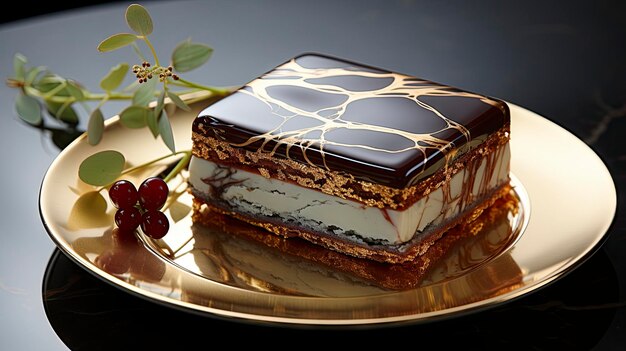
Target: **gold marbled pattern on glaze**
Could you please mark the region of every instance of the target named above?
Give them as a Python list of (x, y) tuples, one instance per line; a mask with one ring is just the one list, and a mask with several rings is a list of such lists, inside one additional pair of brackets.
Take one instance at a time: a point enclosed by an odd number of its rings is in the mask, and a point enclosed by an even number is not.
[[(499, 109), (504, 109), (502, 103), (488, 97), (398, 73), (361, 69), (359, 65), (346, 68), (306, 68), (295, 58), (244, 86), (239, 92), (252, 96), (268, 106), (272, 113), (283, 121), (265, 132), (251, 137), (243, 143), (233, 143), (234, 147), (244, 147), (261, 141), (258, 151), (268, 153), (272, 156), (280, 146), (286, 146), (285, 155), (288, 159), (293, 146), (299, 148), (305, 161), (313, 166), (321, 166), (327, 170), (333, 170), (326, 162), (326, 148), (330, 146), (368, 150), (381, 153), (396, 154), (417, 150), (423, 155), (416, 159), (423, 160), (428, 157), (427, 150), (439, 151), (446, 155), (446, 159), (452, 159), (458, 149), (448, 138), (442, 138), (437, 136), (451, 130), (463, 136), (466, 143), (471, 140), (470, 130), (460, 123), (448, 117), (435, 106), (419, 99), (427, 96), (442, 97), (459, 97), (475, 99)], [(368, 99), (389, 99), (391, 98), (406, 99), (422, 109), (430, 112), (441, 120), (443, 126), (433, 131), (417, 132), (357, 121), (343, 119), (344, 114), (352, 104)], [(288, 89), (299, 88), (340, 97), (341, 102), (313, 110), (302, 108), (285, 99), (275, 97), (269, 90), (277, 87)], [(403, 147), (393, 148), (383, 148), (360, 142), (353, 143), (334, 140), (327, 134), (337, 130), (361, 131), (374, 132), (377, 136), (391, 135), (403, 140), (394, 144), (409, 144)], [(347, 77), (368, 78), (390, 82), (371, 90), (352, 90), (336, 84), (314, 82), (320, 79), (336, 79), (345, 80)], [(293, 118), (308, 118), (315, 125), (296, 128), (287, 125)], [(307, 154), (313, 149), (317, 150), (321, 157), (321, 164), (312, 161)], [(422, 162), (420, 173), (427, 169), (428, 162)], [(444, 168), (450, 163), (445, 161)]]

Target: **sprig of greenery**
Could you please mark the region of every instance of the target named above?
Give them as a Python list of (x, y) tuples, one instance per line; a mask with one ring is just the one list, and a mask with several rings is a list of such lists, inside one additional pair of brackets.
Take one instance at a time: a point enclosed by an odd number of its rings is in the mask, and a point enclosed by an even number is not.
[[(126, 22), (133, 33), (116, 33), (104, 39), (96, 48), (101, 52), (108, 52), (131, 46), (139, 58), (140, 64), (121, 63), (111, 68), (100, 82), (101, 93), (92, 91), (76, 81), (56, 74), (42, 66), (29, 67), (27, 58), (19, 53), (14, 56), (14, 77), (7, 79), (7, 85), (20, 90), (15, 102), (15, 109), (20, 118), (30, 125), (54, 132), (54, 128), (45, 126), (45, 116), (65, 124), (69, 132), (65, 139), (81, 134), (78, 129), (79, 119), (78, 106), (88, 118), (87, 128), (88, 142), (96, 146), (104, 136), (104, 118), (100, 108), (109, 100), (127, 100), (131, 104), (119, 113), (120, 123), (128, 128), (148, 128), (156, 140), (159, 136), (172, 153), (166, 157), (183, 155), (167, 178), (174, 176), (189, 162), (190, 151), (177, 152), (168, 115), (165, 108), (165, 104), (171, 104), (180, 109), (190, 110), (180, 95), (196, 91), (208, 91), (215, 95), (227, 95), (228, 89), (202, 85), (182, 78), (179, 74), (188, 72), (205, 64), (211, 57), (213, 49), (206, 45), (185, 40), (175, 47), (168, 65), (162, 64), (149, 37), (153, 32), (153, 21), (147, 10), (142, 5), (132, 4), (127, 9), (125, 14)], [(110, 185), (119, 176), (135, 169), (124, 170), (125, 158), (120, 152), (107, 150), (91, 155), (81, 163), (79, 175), (80, 179), (89, 184), (104, 187)], [(148, 49), (153, 62), (146, 59), (137, 42), (143, 42)], [(122, 88), (123, 81), (130, 74), (134, 75), (135, 82)], [(173, 87), (187, 89), (174, 91)], [(145, 165), (153, 164), (156, 160)]]

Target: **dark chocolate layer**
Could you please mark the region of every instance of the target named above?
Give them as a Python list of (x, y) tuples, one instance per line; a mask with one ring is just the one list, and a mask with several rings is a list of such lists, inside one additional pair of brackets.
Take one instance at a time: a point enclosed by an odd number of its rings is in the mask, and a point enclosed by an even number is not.
[(466, 152), (509, 123), (508, 107), (504, 102), (429, 81), (316, 54), (306, 54), (290, 60), (202, 111), (194, 122), (193, 132), (210, 129), (213, 137), (248, 150), (273, 153), (275, 157), (289, 158), (300, 162), (351, 175), (358, 179), (397, 188), (405, 188), (431, 175), (446, 162)]

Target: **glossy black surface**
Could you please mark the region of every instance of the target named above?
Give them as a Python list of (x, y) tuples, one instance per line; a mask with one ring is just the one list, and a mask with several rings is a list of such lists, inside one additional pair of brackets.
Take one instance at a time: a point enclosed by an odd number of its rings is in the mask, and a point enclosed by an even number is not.
[(470, 142), (475, 146), (489, 136), (508, 125), (510, 121), (508, 107), (501, 101), (422, 79), (367, 66), (343, 59), (317, 54), (309, 53), (297, 56), (247, 84), (238, 91), (203, 110), (194, 122), (194, 131), (203, 134), (198, 125), (208, 128), (207, 136), (216, 138), (251, 151), (273, 152), (275, 157), (287, 158), (333, 171), (349, 174), (358, 179), (398, 188), (410, 186), (436, 172), (446, 154), (454, 151), (459, 157), (470, 149), (466, 147)]
[[(602, 248), (578, 269), (542, 290), (501, 307), (441, 323), (369, 330), (327, 330), (322, 334), (303, 329), (259, 327), (239, 321), (223, 320), (182, 312), (138, 298), (98, 280), (59, 253), (40, 222), (37, 203), (40, 184), (46, 169), (60, 151), (53, 141), (68, 136), (60, 132), (42, 131), (23, 124), (13, 111), (15, 91), (0, 84), (0, 193), (3, 197), (0, 233), (0, 350), (71, 350), (128, 349), (139, 346), (161, 349), (170, 346), (216, 348), (216, 341), (294, 350), (303, 344), (318, 345), (336, 337), (343, 346), (357, 341), (371, 345), (380, 340), (387, 346), (398, 340), (432, 340), (457, 349), (622, 350), (626, 342), (626, 213), (623, 206), (626, 187), (626, 45), (626, 3), (621, 1), (525, 2), (335, 1), (214, 1), (144, 2), (152, 14), (155, 24), (153, 43), (165, 59), (176, 44), (189, 37), (212, 45), (216, 51), (206, 67), (189, 73), (193, 81), (226, 86), (240, 85), (300, 52), (318, 51), (445, 83), (512, 102), (536, 112), (572, 131), (599, 154), (611, 171), (618, 190), (618, 214)], [(100, 80), (117, 62), (136, 62), (131, 49), (101, 55), (94, 47), (112, 33), (128, 30), (123, 17), (126, 4), (120, 3), (0, 25), (0, 76), (4, 79), (12, 74), (12, 56), (16, 51), (25, 54), (33, 65), (45, 65), (96, 90)], [(126, 104), (114, 103), (104, 106), (105, 117), (119, 112)], [(286, 336), (295, 337), (297, 344), (286, 341)]]
[[(121, 291), (85, 273), (59, 251), (54, 252), (44, 282), (44, 305), (52, 326), (62, 340), (72, 349), (88, 350), (97, 349), (115, 349), (121, 345), (126, 349), (136, 348), (145, 349), (192, 349), (196, 345), (215, 347), (218, 341), (236, 348), (248, 348), (269, 347), (279, 349), (291, 349), (295, 347), (287, 338), (298, 340), (298, 344), (326, 350), (331, 342), (337, 346), (355, 348), (387, 347), (401, 338), (440, 349), (480, 350), (512, 350), (549, 349), (587, 350), (599, 343), (623, 304), (619, 303), (617, 277), (606, 254), (601, 252), (594, 256), (584, 265), (561, 281), (532, 295), (483, 312), (427, 324), (412, 325), (404, 323), (374, 329), (350, 327), (343, 328), (258, 326), (243, 322), (238, 323), (195, 315), (151, 303)], [(233, 338), (225, 337), (227, 331), (243, 336)], [(578, 281), (586, 281), (590, 283), (581, 289)]]

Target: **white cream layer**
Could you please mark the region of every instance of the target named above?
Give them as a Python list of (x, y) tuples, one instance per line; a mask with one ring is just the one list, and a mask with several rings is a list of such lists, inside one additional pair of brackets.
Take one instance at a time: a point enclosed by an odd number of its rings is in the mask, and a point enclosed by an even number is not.
[[(492, 189), (508, 180), (510, 150), (508, 144), (470, 165), (453, 176), (450, 181), (419, 200), (411, 206), (402, 211), (369, 207), (357, 202), (344, 199), (290, 183), (264, 177), (258, 174), (236, 169), (225, 172), (224, 167), (200, 158), (192, 157), (189, 169), (189, 181), (193, 188), (209, 197), (213, 192), (210, 187), (227, 184), (220, 199), (238, 211), (256, 216), (277, 217), (294, 225), (307, 227), (314, 230), (338, 234), (355, 235), (361, 239), (389, 244), (400, 244), (408, 241), (431, 225), (436, 226), (456, 216), (478, 199), (489, 193)], [(202, 179), (221, 178), (218, 182), (213, 181), (208, 184)], [(222, 176), (230, 172), (228, 178)]]

